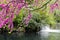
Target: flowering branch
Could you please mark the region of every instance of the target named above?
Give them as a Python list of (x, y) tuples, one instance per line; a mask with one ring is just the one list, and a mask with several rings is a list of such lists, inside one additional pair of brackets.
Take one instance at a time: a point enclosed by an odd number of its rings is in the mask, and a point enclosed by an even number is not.
[(32, 11), (38, 10), (43, 8), (45, 6), (53, 0), (49, 0), (49, 1), (42, 6), (42, 7), (31, 10)]
[[(0, 5), (0, 6), (2, 9), (0, 12), (0, 28), (5, 27), (6, 24), (8, 24), (8, 28), (12, 30), (13, 28), (13, 23), (14, 15), (19, 13), (19, 12), (24, 5), (25, 7), (25, 3), (24, 0), (13, 0), (11, 1), (5, 5)], [(15, 5), (15, 3), (16, 3), (16, 4)], [(10, 8), (10, 6), (11, 6), (11, 7)]]

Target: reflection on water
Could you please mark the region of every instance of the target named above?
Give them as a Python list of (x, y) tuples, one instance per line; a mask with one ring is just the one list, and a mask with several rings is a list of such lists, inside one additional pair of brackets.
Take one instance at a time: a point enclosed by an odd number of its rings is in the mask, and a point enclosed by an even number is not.
[(41, 30), (40, 32), (34, 33), (16, 33), (18, 32), (14, 33), (13, 33), (9, 35), (4, 33), (3, 35), (0, 35), (0, 40), (60, 40), (60, 30), (56, 30), (50, 29), (50, 28), (46, 26), (46, 27)]
[(0, 35), (0, 40), (60, 40), (60, 33), (55, 33), (45, 32), (41, 32), (39, 33), (33, 33), (29, 34), (25, 33), (27, 34), (23, 33), (14, 33), (11, 35), (4, 35), (6, 36)]

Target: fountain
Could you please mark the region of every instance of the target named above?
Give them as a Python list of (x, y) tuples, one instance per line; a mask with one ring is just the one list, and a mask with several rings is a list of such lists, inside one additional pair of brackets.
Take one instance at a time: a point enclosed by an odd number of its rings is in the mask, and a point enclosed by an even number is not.
[(43, 29), (39, 32), (51, 32), (60, 33), (60, 30), (58, 29), (51, 29), (50, 26), (48, 26), (48, 25), (41, 28)]

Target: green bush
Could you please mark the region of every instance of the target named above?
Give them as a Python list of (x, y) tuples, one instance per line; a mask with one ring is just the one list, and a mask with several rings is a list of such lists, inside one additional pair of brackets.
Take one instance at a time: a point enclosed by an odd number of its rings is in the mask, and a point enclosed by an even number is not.
[(18, 27), (16, 28), (20, 27), (17, 25), (20, 25), (22, 23), (24, 15), (23, 12), (23, 8), (21, 11), (20, 9), (20, 14), (16, 16), (13, 22), (14, 23), (14, 27)]
[(58, 10), (56, 10), (55, 14), (54, 12), (57, 23), (60, 23), (60, 11)]
[[(46, 24), (51, 25), (51, 26), (55, 24), (56, 22), (55, 18), (53, 14), (51, 14), (41, 11), (37, 12), (33, 12), (32, 15), (33, 15), (31, 20), (30, 23), (32, 23), (31, 22), (38, 26), (42, 26), (39, 24)], [(31, 25), (35, 26), (33, 24)], [(29, 25), (30, 25), (30, 24), (29, 24)]]

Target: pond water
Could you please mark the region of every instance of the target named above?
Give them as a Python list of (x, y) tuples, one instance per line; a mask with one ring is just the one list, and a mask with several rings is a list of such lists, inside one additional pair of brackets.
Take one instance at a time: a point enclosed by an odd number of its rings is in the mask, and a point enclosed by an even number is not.
[(52, 32), (41, 32), (37, 33), (28, 33), (30, 34), (24, 33), (15, 33), (8, 35), (9, 34), (0, 35), (0, 40), (60, 40), (60, 33)]
[(1, 34), (0, 35), (0, 40), (60, 40), (60, 30), (58, 29), (50, 29), (50, 27), (46, 26), (47, 27), (43, 27), (42, 30), (36, 33), (27, 33), (19, 32), (21, 33), (17, 32), (10, 34), (5, 33)]

